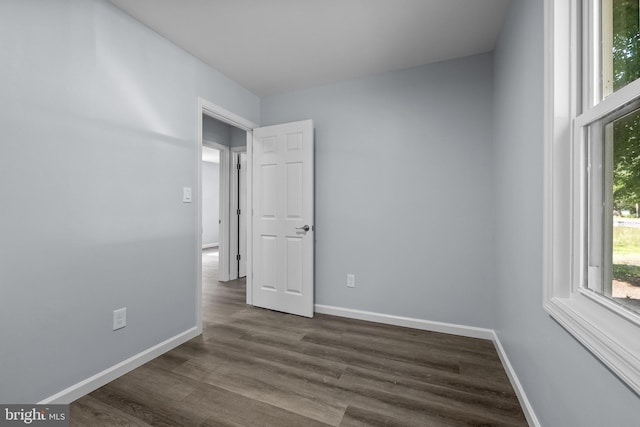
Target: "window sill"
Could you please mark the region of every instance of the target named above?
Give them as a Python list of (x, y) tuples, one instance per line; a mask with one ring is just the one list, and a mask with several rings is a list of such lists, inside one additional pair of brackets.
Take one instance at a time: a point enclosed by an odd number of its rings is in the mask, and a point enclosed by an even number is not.
[(553, 297), (545, 301), (544, 308), (551, 316), (628, 385), (631, 389), (640, 395), (640, 327), (635, 323), (601, 304), (597, 301), (580, 293), (574, 293), (568, 298)]

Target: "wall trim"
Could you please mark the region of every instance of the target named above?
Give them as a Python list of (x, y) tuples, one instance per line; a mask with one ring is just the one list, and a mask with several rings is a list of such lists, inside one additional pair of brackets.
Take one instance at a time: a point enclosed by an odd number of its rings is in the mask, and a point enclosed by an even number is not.
[(495, 335), (494, 331), (490, 329), (433, 321), (378, 313), (325, 305), (315, 304), (315, 312), (349, 318), (363, 320), (404, 327), (435, 332), (447, 333), (455, 335), (492, 340)]
[(509, 379), (511, 384), (515, 391), (528, 423), (532, 427), (541, 427), (541, 425), (526, 394), (508, 357), (504, 348), (495, 331), (492, 331), (493, 335), (492, 340), (501, 361)]
[(462, 325), (398, 316), (332, 306), (315, 304), (315, 312), (319, 313), (398, 326), (435, 332), (446, 333), (461, 336), (491, 340), (494, 344), (496, 350), (519, 401), (528, 423), (532, 427), (541, 427), (539, 421), (536, 416), (532, 406), (502, 345), (495, 330)]
[(68, 404), (80, 398), (140, 366), (167, 352), (193, 338), (199, 335), (197, 327), (193, 327), (137, 354), (92, 376), (73, 385), (57, 393), (42, 400), (37, 404)]

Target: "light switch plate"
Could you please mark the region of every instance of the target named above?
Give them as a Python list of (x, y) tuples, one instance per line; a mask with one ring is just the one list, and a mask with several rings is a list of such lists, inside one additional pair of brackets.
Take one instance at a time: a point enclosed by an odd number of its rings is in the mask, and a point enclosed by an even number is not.
[(183, 187), (183, 202), (186, 203), (191, 203), (192, 201), (192, 191), (191, 187)]

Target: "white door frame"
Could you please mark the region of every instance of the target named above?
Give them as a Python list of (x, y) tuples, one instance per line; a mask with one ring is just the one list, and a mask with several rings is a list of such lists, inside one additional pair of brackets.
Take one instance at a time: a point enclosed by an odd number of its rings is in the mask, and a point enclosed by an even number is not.
[[(230, 147), (230, 156), (231, 160), (230, 165), (230, 187), (231, 191), (230, 198), (230, 208), (229, 210), (231, 213), (229, 221), (230, 226), (230, 230), (229, 234), (230, 238), (229, 246), (230, 250), (230, 254), (239, 254), (240, 250), (238, 245), (239, 237), (238, 228), (239, 230), (238, 217), (235, 213), (239, 207), (238, 193), (239, 187), (238, 172), (236, 168), (236, 162), (238, 159), (240, 153), (246, 153), (247, 149), (246, 145), (241, 147)], [(235, 270), (230, 268), (229, 275), (230, 280), (236, 279), (239, 277), (237, 267)], [(230, 264), (233, 259), (230, 259)], [(246, 254), (245, 256), (245, 263), (246, 261)]]
[[(195, 194), (197, 194), (196, 207), (196, 266), (196, 309), (198, 334), (202, 333), (202, 232), (202, 156), (203, 134), (203, 114), (241, 129), (247, 132), (247, 161), (250, 166), (252, 155), (252, 130), (259, 125), (198, 96), (197, 101), (197, 111), (196, 130), (197, 140), (196, 152), (197, 188)], [(252, 304), (252, 285), (251, 268), (247, 268), (246, 287), (246, 304)], [(252, 193), (251, 182), (251, 167), (247, 167), (247, 204), (248, 212), (252, 212), (251, 197)], [(247, 265), (251, 265), (251, 256), (252, 250), (251, 239), (247, 241)], [(247, 233), (250, 237), (252, 229), (249, 214), (248, 217)]]

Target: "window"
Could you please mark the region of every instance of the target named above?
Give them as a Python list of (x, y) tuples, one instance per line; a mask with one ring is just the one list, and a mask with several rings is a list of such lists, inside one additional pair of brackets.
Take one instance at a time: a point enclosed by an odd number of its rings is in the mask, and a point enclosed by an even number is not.
[(549, 0), (545, 2), (545, 140), (544, 307), (551, 315), (640, 395), (640, 201), (640, 0), (573, 0), (560, 2)]
[[(589, 229), (595, 244), (590, 245), (592, 258), (588, 263), (594, 275), (589, 281), (588, 288), (640, 314), (640, 214), (639, 210), (640, 194), (640, 107), (637, 99), (625, 106), (620, 105), (618, 109), (605, 118), (591, 124), (589, 128), (589, 164), (592, 202), (588, 202), (592, 209)], [(601, 78), (602, 99), (640, 78), (640, 9), (638, 0), (606, 0), (601, 2), (601, 45), (602, 49)], [(603, 209), (593, 212), (593, 207), (602, 205)]]
[[(579, 149), (574, 153), (585, 161), (578, 167), (586, 172), (573, 180), (577, 191), (586, 191), (586, 226), (576, 231), (584, 235), (584, 265), (586, 270), (580, 285), (635, 313), (640, 313), (640, 214), (636, 205), (640, 202), (640, 106), (637, 90), (627, 87), (640, 77), (640, 0), (602, 0), (583, 4), (584, 27), (592, 31), (583, 44), (582, 76), (596, 76), (587, 80), (591, 85), (583, 85), (583, 98), (591, 101), (584, 104), (582, 113), (576, 117), (577, 128), (574, 138), (586, 146), (583, 158)], [(595, 108), (617, 91), (624, 91), (611, 102), (607, 111), (598, 112)]]
[(603, 98), (634, 81), (640, 77), (640, 53), (639, 49), (640, 37), (640, 21), (638, 0), (603, 0), (600, 4), (600, 43), (602, 50), (602, 58), (600, 66), (601, 74), (601, 82)]
[(586, 127), (587, 153), (586, 169), (588, 173), (587, 214), (588, 219), (586, 244), (587, 288), (636, 313), (640, 313), (640, 219), (637, 205), (640, 168), (640, 111), (636, 101), (595, 122)]

